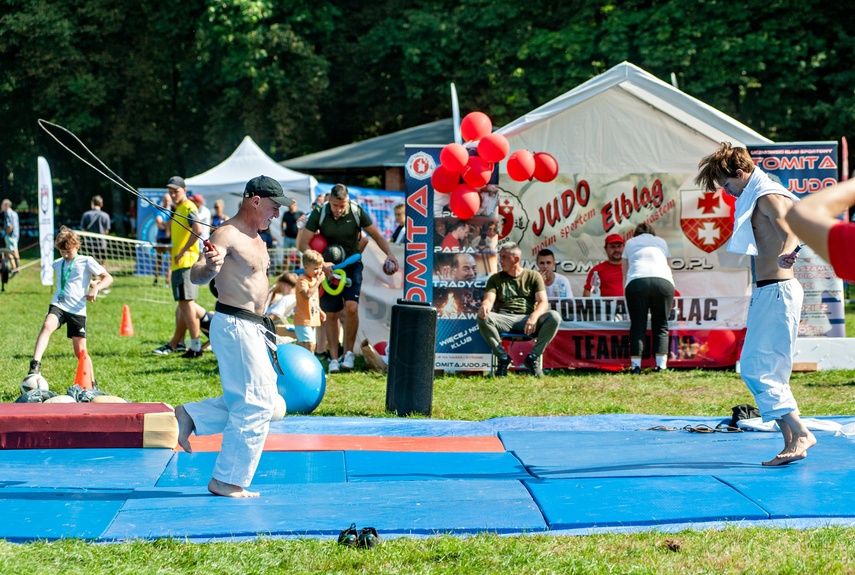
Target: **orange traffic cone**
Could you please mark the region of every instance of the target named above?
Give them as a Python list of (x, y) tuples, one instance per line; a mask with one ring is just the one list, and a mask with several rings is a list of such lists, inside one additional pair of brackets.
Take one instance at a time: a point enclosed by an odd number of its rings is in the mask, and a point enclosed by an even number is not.
[(86, 350), (84, 348), (78, 357), (78, 365), (74, 383), (84, 389), (93, 389), (94, 376), (92, 362)]
[(120, 330), (120, 336), (134, 336), (134, 331), (131, 319), (129, 306), (124, 304), (122, 312), (122, 316)]

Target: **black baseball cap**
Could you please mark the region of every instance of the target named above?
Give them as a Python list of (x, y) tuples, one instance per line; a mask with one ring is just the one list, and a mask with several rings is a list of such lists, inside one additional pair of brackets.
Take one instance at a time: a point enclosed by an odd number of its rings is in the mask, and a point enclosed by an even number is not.
[(183, 178), (179, 176), (174, 176), (168, 179), (167, 188), (186, 188), (185, 182)]
[(295, 203), (294, 199), (285, 196), (283, 188), (277, 180), (267, 176), (261, 175), (250, 180), (247, 184), (242, 197), (249, 198), (255, 196), (266, 197), (283, 206), (287, 207)]

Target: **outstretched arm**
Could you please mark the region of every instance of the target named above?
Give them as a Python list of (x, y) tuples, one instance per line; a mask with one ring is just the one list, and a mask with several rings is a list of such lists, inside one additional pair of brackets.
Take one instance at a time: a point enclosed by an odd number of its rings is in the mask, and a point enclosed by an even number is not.
[(828, 238), (831, 228), (841, 221), (837, 217), (855, 203), (855, 178), (815, 193), (810, 194), (792, 208), (786, 216), (786, 220), (794, 232), (801, 238), (821, 257), (826, 261), (830, 261), (828, 246)]

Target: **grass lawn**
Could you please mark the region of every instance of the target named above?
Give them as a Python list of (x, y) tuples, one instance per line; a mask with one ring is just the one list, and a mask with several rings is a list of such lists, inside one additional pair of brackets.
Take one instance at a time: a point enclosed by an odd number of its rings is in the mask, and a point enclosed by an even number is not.
[[(502, 537), (488, 535), (466, 538), (443, 536), (389, 541), (373, 553), (345, 549), (328, 540), (265, 540), (238, 543), (186, 544), (177, 540), (101, 545), (72, 541), (16, 545), (0, 542), (0, 574), (51, 573), (241, 573), (599, 573), (855, 573), (855, 528), (832, 527), (804, 530), (735, 527), (719, 531), (686, 531), (675, 534), (650, 533), (593, 535), (582, 537), (530, 536)], [(726, 417), (734, 405), (754, 402), (734, 371), (675, 371), (647, 376), (559, 370), (540, 380), (518, 374), (499, 381), (473, 376), (442, 376), (434, 382), (433, 418), (479, 420), (500, 416), (626, 413)], [(211, 352), (194, 361), (152, 355), (150, 351), (169, 340), (173, 329), (174, 305), (146, 302), (150, 281), (118, 276), (110, 294), (89, 306), (88, 346), (97, 380), (104, 391), (134, 401), (162, 401), (173, 405), (220, 394), (216, 360)], [(0, 401), (11, 402), (19, 396), (19, 382), (26, 373), (36, 337), (53, 291), (41, 285), (34, 265), (12, 280), (0, 297), (4, 329), (0, 331), (0, 372)], [(385, 376), (364, 372), (334, 375), (328, 382), (326, 396), (314, 415), (385, 417)], [(794, 375), (791, 383), (803, 415), (855, 415), (855, 371), (827, 371)], [(63, 328), (55, 334), (43, 359), (43, 374), (55, 392), (62, 393), (73, 384), (76, 362)], [(119, 337), (122, 305), (129, 304), (136, 335)], [(847, 334), (855, 333), (855, 316), (847, 312)], [(210, 307), (213, 301), (206, 289), (201, 291), (200, 304)]]

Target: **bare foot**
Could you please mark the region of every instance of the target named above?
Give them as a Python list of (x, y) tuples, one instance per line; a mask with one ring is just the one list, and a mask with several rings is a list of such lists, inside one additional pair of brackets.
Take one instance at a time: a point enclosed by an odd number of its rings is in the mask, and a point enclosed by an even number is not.
[(192, 453), (192, 448), (188, 438), (195, 429), (195, 425), (192, 419), (186, 411), (183, 405), (178, 405), (174, 411), (179, 426), (178, 443), (185, 452)]
[(808, 432), (808, 436), (795, 437), (785, 449), (772, 460), (763, 463), (764, 466), (776, 466), (785, 465), (806, 458), (807, 450), (817, 443), (815, 437), (812, 433)]
[(228, 484), (213, 478), (209, 482), (208, 489), (214, 495), (237, 498), (248, 498), (259, 497), (259, 493), (248, 491), (239, 486)]

